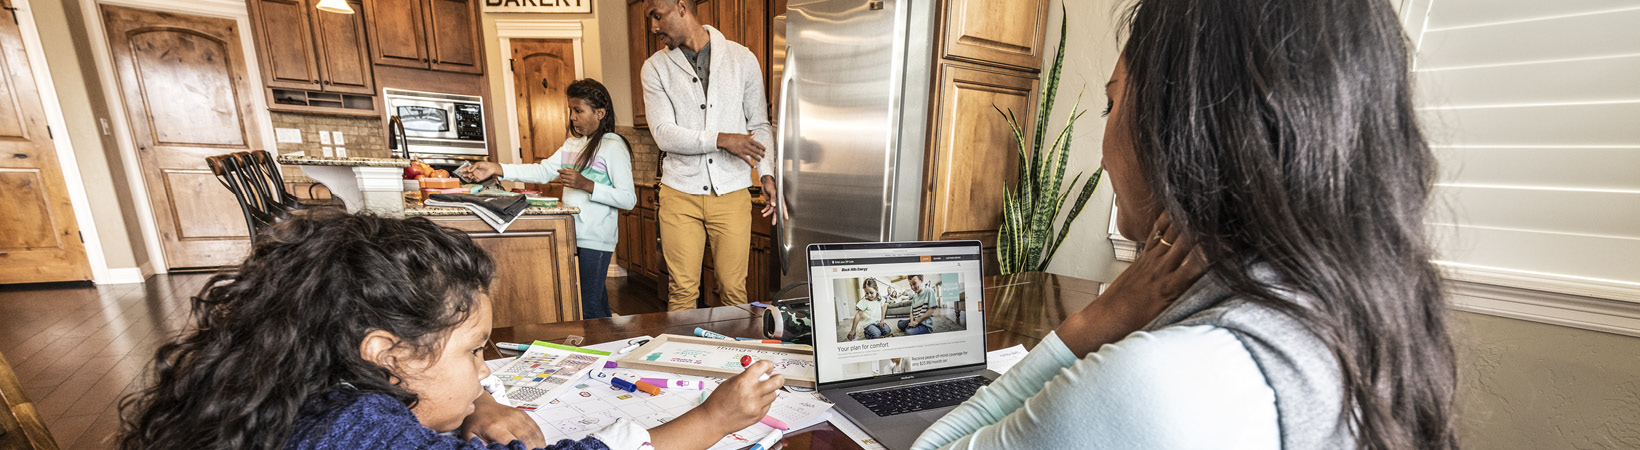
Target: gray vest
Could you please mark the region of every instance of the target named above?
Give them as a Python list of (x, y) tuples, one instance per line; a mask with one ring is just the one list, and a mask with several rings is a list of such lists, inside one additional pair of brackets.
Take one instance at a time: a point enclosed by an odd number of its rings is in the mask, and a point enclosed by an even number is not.
[[(1340, 420), (1344, 394), (1340, 368), (1334, 355), (1316, 336), (1286, 314), (1236, 296), (1217, 278), (1210, 275), (1202, 278), (1144, 329), (1150, 331), (1176, 326), (1212, 325), (1230, 331), (1249, 352), (1275, 394), (1282, 449), (1292, 450), (1356, 448), (1348, 423)], [(1271, 272), (1260, 270), (1254, 274), (1265, 281), (1274, 281)], [(1301, 296), (1298, 301), (1306, 303), (1314, 300)]]

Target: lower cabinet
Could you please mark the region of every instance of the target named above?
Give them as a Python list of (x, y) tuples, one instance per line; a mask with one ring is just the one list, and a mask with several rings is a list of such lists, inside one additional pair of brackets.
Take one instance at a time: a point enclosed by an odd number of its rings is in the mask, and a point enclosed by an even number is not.
[(426, 217), (438, 225), (464, 231), (496, 261), (497, 273), (489, 291), (492, 303), (493, 327), (499, 327), (578, 320), (582, 318), (580, 303), (573, 215), (526, 215), (519, 218), (508, 227), (505, 233), (497, 233), (489, 226), (473, 215)]

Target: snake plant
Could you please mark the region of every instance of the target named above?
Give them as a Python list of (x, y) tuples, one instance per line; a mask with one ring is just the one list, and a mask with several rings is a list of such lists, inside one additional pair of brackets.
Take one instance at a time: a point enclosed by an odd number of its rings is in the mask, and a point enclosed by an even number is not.
[(1082, 180), (1081, 187), (1063, 223), (1055, 233), (1053, 224), (1071, 191), (1062, 187), (1075, 122), (1086, 112), (1078, 109), (1081, 99), (1080, 93), (1068, 120), (1049, 146), (1044, 147), (1048, 123), (1059, 83), (1065, 48), (1065, 23), (1062, 18), (1060, 39), (1057, 52), (1040, 93), (1038, 120), (1029, 141), (1012, 109), (1005, 112), (993, 105), (1009, 125), (1016, 139), (1018, 173), (1013, 189), (1004, 186), (1003, 223), (998, 232), (998, 257), (1002, 274), (1045, 270), (1094, 191), (1103, 173), (1102, 166), (1083, 182), (1081, 173), (1076, 174), (1067, 188), (1074, 188)]

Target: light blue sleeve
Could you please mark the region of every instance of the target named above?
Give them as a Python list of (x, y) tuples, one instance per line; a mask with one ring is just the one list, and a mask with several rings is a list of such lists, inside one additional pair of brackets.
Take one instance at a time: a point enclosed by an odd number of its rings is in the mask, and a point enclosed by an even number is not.
[(1279, 449), (1280, 444), (1274, 394), (1254, 360), (1237, 338), (1224, 329), (1210, 326), (1173, 327), (1153, 332), (1137, 332), (1080, 360), (1052, 333), (1019, 364), (924, 432), (912, 449), (1035, 449), (1058, 448), (1108, 449), (1180, 449), (1203, 448), (1230, 449)]
[(595, 184), (589, 200), (623, 210), (631, 210), (636, 204), (637, 200), (631, 173), (630, 153), (623, 140), (616, 138), (605, 138), (598, 151), (600, 157), (604, 159), (608, 176), (612, 185)]
[(534, 164), (501, 164), (503, 173), (502, 180), (511, 181), (520, 181), (528, 183), (547, 183), (557, 179), (559, 175), (557, 171), (562, 167), (561, 156), (565, 153), (565, 149), (562, 145), (553, 155)]

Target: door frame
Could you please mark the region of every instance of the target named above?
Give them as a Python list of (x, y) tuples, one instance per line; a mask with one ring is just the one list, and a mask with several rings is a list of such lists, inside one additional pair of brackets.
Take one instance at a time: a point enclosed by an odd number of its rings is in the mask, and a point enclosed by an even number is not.
[(516, 89), (511, 68), (507, 61), (511, 49), (510, 40), (514, 38), (541, 39), (567, 39), (572, 41), (575, 79), (586, 79), (584, 60), (583, 39), (583, 26), (581, 20), (517, 19), (496, 19), (495, 24), (500, 47), (496, 57), (500, 58), (505, 74), (497, 74), (503, 79), (505, 102), (505, 116), (512, 147), (503, 152), (497, 152), (498, 158), (507, 157), (511, 160), (497, 161), (501, 163), (523, 163), (523, 159), (520, 150), (521, 133), (519, 128), (516, 99)]
[[(96, 70), (99, 75), (104, 96), (107, 100), (115, 139), (132, 196), (148, 259), (141, 276), (168, 273), (168, 266), (136, 149), (135, 139), (119, 85), (100, 9), (103, 4), (234, 20), (246, 61), (247, 83), (254, 88), (264, 87), (246, 2), (234, 0), (77, 0), (80, 4)], [(271, 117), (267, 109), (265, 96), (260, 91), (248, 93), (254, 110), (252, 119), (267, 132), (260, 134), (263, 149), (277, 153)]]
[(89, 204), (89, 199), (67, 131), (66, 120), (44, 54), (43, 44), (33, 17), (30, 0), (13, 0), (12, 6), (18, 10), (16, 15), (27, 61), (39, 95), (48, 125), (56, 133), (65, 133), (64, 138), (50, 138), (62, 173), (76, 223), (80, 231), (85, 255), (92, 273), (93, 282), (99, 284), (140, 283), (144, 278), (137, 268), (109, 269)]

